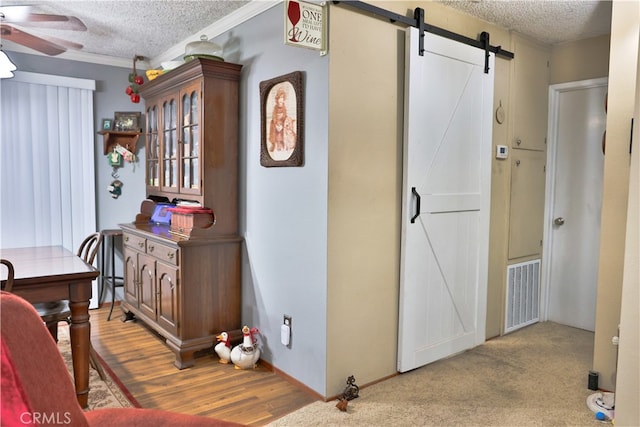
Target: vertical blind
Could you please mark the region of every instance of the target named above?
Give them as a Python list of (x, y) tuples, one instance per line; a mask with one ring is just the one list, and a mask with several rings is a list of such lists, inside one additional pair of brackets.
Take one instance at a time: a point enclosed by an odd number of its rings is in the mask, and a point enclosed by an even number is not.
[(75, 252), (85, 237), (96, 230), (95, 199), (93, 94), (96, 81), (24, 72), (16, 72), (15, 78), (0, 82), (0, 247), (13, 247), (60, 245)]

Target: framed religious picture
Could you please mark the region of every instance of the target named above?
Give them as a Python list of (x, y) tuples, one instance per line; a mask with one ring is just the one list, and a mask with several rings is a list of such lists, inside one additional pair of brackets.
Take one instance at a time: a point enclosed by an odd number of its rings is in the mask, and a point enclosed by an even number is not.
[(265, 167), (296, 166), (302, 166), (304, 161), (304, 111), (303, 72), (297, 71), (292, 73), (271, 79), (260, 83), (261, 117), (261, 144), (260, 157), (261, 165)]

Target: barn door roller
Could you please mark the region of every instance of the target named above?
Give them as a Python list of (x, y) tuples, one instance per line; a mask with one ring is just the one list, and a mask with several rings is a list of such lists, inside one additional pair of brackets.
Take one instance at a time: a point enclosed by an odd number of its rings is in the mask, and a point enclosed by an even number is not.
[(490, 37), (488, 32), (481, 32), (479, 41), (441, 28), (426, 23), (424, 19), (425, 15), (424, 9), (420, 8), (415, 8), (413, 17), (408, 17), (401, 15), (395, 13), (361, 1), (349, 1), (333, 1), (334, 4), (340, 4), (373, 14), (377, 16), (388, 20), (392, 23), (401, 23), (418, 29), (420, 33), (419, 45), (418, 47), (420, 56), (424, 56), (424, 31), (434, 34), (466, 44), (481, 49), (485, 50), (485, 73), (489, 73), (489, 58), (490, 52), (507, 59), (514, 59), (514, 53), (505, 50), (500, 46), (492, 46), (489, 41)]

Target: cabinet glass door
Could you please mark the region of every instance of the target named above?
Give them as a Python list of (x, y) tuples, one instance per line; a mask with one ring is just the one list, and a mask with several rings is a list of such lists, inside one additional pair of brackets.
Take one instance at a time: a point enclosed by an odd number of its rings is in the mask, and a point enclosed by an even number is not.
[(147, 145), (146, 154), (146, 167), (147, 187), (159, 188), (160, 184), (159, 179), (159, 155), (160, 149), (158, 135), (158, 108), (155, 104), (148, 108), (146, 112), (147, 117), (146, 138)]
[(181, 193), (194, 194), (200, 194), (200, 186), (199, 143), (200, 139), (199, 114), (199, 84), (182, 92), (181, 111), (182, 115), (181, 126), (181, 133), (182, 137), (180, 146), (181, 170)]
[(174, 192), (178, 190), (178, 159), (177, 116), (177, 103), (175, 98), (167, 98), (162, 104), (163, 129), (162, 132), (163, 141), (162, 152), (162, 181), (161, 186), (163, 191)]

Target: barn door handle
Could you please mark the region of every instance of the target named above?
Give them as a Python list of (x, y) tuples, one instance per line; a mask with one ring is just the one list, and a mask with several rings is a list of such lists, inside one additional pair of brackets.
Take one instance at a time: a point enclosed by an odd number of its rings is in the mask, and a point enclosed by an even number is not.
[(415, 187), (412, 187), (411, 191), (412, 193), (416, 198), (416, 211), (415, 215), (411, 218), (410, 223), (414, 223), (417, 218), (419, 217), (420, 213), (421, 197), (419, 193), (417, 192)]

